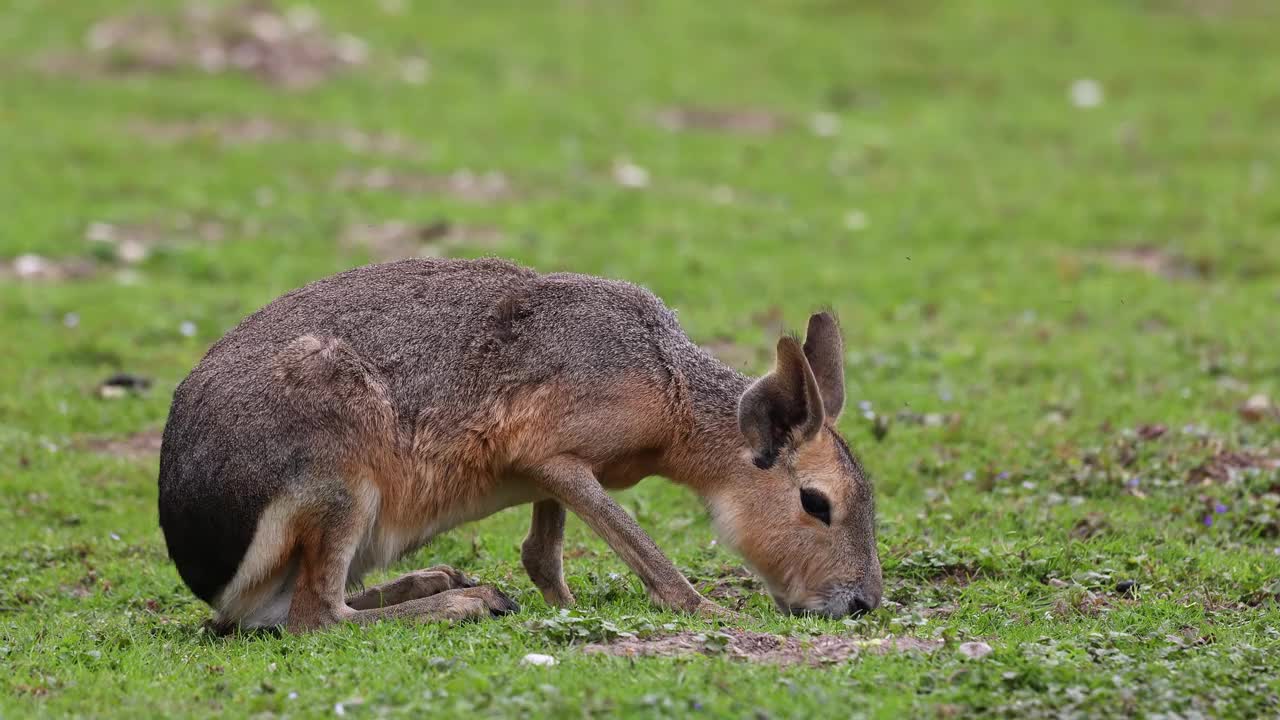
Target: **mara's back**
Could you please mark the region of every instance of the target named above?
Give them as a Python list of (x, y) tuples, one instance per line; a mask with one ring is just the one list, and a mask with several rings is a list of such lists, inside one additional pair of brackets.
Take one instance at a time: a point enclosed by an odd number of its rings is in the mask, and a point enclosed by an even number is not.
[[(411, 260), (359, 268), (326, 278), (284, 295), (244, 320), (213, 347), (176, 390), (162, 445), (159, 484), (161, 522), (171, 554), (184, 579), (201, 598), (211, 601), (235, 573), (266, 505), (304, 479), (326, 451), (326, 419), (284, 400), (275, 359), (300, 337), (336, 338), (352, 351), (364, 369), (382, 384), (399, 435), (409, 437), (426, 425), (440, 433), (483, 425), (490, 399), (504, 393), (557, 380), (587, 395), (626, 374), (666, 385), (672, 365), (699, 352), (684, 336), (672, 315), (653, 294), (629, 284), (570, 274), (543, 275), (500, 260)], [(321, 382), (344, 383), (337, 373)]]
[(659, 341), (665, 345), (684, 339), (672, 315), (653, 294), (631, 284), (575, 274), (541, 274), (504, 261), (486, 260), (412, 260), (362, 267), (326, 278), (284, 295), (250, 316), (212, 347), (184, 386), (200, 377), (226, 375), (224, 388), (243, 388), (265, 371), (272, 356), (304, 334), (337, 336), (376, 368), (388, 385), (394, 406), (402, 416), (481, 396), (509, 387), (569, 376), (579, 382), (621, 371), (647, 368), (655, 359)]

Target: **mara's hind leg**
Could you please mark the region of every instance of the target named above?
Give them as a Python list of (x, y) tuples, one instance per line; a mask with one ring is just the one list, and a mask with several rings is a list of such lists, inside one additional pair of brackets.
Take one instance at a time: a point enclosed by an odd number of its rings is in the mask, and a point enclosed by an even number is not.
[(447, 565), (441, 565), (412, 572), (386, 583), (366, 589), (347, 598), (346, 605), (355, 610), (365, 610), (382, 608), (456, 589), (476, 587), (476, 583), (461, 572)]
[(459, 620), (503, 615), (520, 611), (518, 605), (494, 586), (475, 586), (444, 591), (430, 596), (407, 601), (386, 607), (362, 610), (352, 610), (346, 619), (358, 623), (367, 623), (385, 619), (408, 618), (430, 620)]
[(458, 587), (465, 579), (437, 568), (355, 596), (350, 606), (344, 590), (359, 545), (377, 516), (379, 492), (360, 485), (358, 467), (374, 474), (389, 471), (387, 458), (377, 451), (396, 436), (395, 415), (388, 399), (386, 387), (376, 368), (339, 338), (304, 335), (294, 340), (274, 358), (274, 376), (298, 416), (311, 419), (324, 429), (309, 441), (316, 450), (311, 470), (331, 471), (331, 477), (347, 477), (350, 482), (312, 480), (306, 481), (302, 509), (297, 518), (296, 574), (285, 627), (292, 632), (303, 632), (345, 621), (365, 622), (392, 617), (417, 617), (433, 619), (457, 619), (513, 612), (516, 605), (492, 587)]
[[(357, 596), (357, 607), (346, 603), (343, 586), (351, 551), (323, 544), (320, 548), (304, 548), (288, 617), (287, 630), (297, 633), (320, 629), (342, 621), (362, 623), (395, 618), (415, 618), (429, 620), (456, 620), (494, 616), (518, 611), (518, 605), (493, 586), (480, 586), (455, 588), (381, 607), (368, 591)], [(444, 573), (437, 575), (424, 574), (429, 578), (426, 588), (441, 582)], [(417, 579), (399, 585), (399, 589), (417, 589)], [(388, 584), (395, 586), (406, 578)]]
[[(492, 586), (455, 587), (468, 579), (459, 573), (439, 567), (413, 574), (354, 596), (355, 605), (349, 604), (345, 594), (345, 584), (352, 559), (368, 518), (353, 502), (330, 506), (316, 516), (304, 532), (299, 533), (296, 580), (288, 613), (287, 630), (296, 633), (319, 629), (344, 621), (366, 623), (389, 618), (418, 618), (430, 620), (456, 620), (506, 614), (518, 610), (518, 605)], [(394, 604), (384, 604), (391, 599), (401, 600)], [(425, 597), (409, 597), (432, 591)]]

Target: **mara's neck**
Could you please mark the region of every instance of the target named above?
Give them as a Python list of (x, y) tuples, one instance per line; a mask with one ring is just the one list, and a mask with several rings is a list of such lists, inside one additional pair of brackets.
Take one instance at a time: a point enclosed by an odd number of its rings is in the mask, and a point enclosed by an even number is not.
[(746, 448), (739, 429), (737, 410), (739, 399), (753, 380), (737, 372), (705, 353), (698, 351), (681, 357), (680, 367), (684, 386), (682, 396), (688, 406), (680, 414), (682, 426), (673, 435), (672, 445), (668, 450), (664, 472), (671, 480), (688, 487), (704, 497), (714, 492), (716, 486), (733, 475), (736, 468), (746, 461)]

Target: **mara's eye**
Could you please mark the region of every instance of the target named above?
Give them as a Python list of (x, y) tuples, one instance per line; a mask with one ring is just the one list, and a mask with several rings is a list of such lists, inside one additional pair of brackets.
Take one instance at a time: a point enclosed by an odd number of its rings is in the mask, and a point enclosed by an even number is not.
[(811, 489), (805, 488), (801, 490), (801, 500), (802, 506), (805, 512), (821, 521), (827, 525), (831, 525), (831, 516), (830, 503), (827, 497), (823, 493)]

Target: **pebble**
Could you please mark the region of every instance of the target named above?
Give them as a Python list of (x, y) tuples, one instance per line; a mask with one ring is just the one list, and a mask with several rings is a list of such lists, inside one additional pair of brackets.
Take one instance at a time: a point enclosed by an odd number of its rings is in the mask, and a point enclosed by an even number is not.
[(1082, 78), (1072, 83), (1069, 92), (1072, 104), (1079, 108), (1092, 108), (1100, 106), (1105, 98), (1102, 86), (1098, 81), (1087, 78)]
[(814, 113), (810, 120), (810, 128), (815, 135), (822, 137), (832, 137), (838, 134), (840, 130), (840, 120), (839, 116), (833, 113), (825, 112)]
[(624, 187), (633, 188), (643, 188), (648, 186), (650, 182), (649, 172), (644, 168), (625, 159), (621, 159), (614, 164), (613, 175), (615, 182)]
[(521, 662), (525, 665), (548, 667), (556, 665), (558, 662), (556, 658), (549, 655), (535, 653), (531, 653), (524, 656)]
[(13, 264), (13, 269), (16, 275), (21, 278), (31, 278), (44, 274), (50, 265), (47, 260), (40, 256), (32, 254), (23, 254), (14, 259)]
[(986, 656), (993, 652), (993, 648), (989, 644), (979, 641), (974, 641), (961, 644), (958, 649), (961, 654), (969, 658), (978, 659)]
[(1247, 399), (1239, 408), (1238, 412), (1241, 418), (1250, 423), (1256, 423), (1265, 419), (1271, 414), (1273, 409), (1270, 398), (1266, 395), (1262, 394), (1255, 394)]

